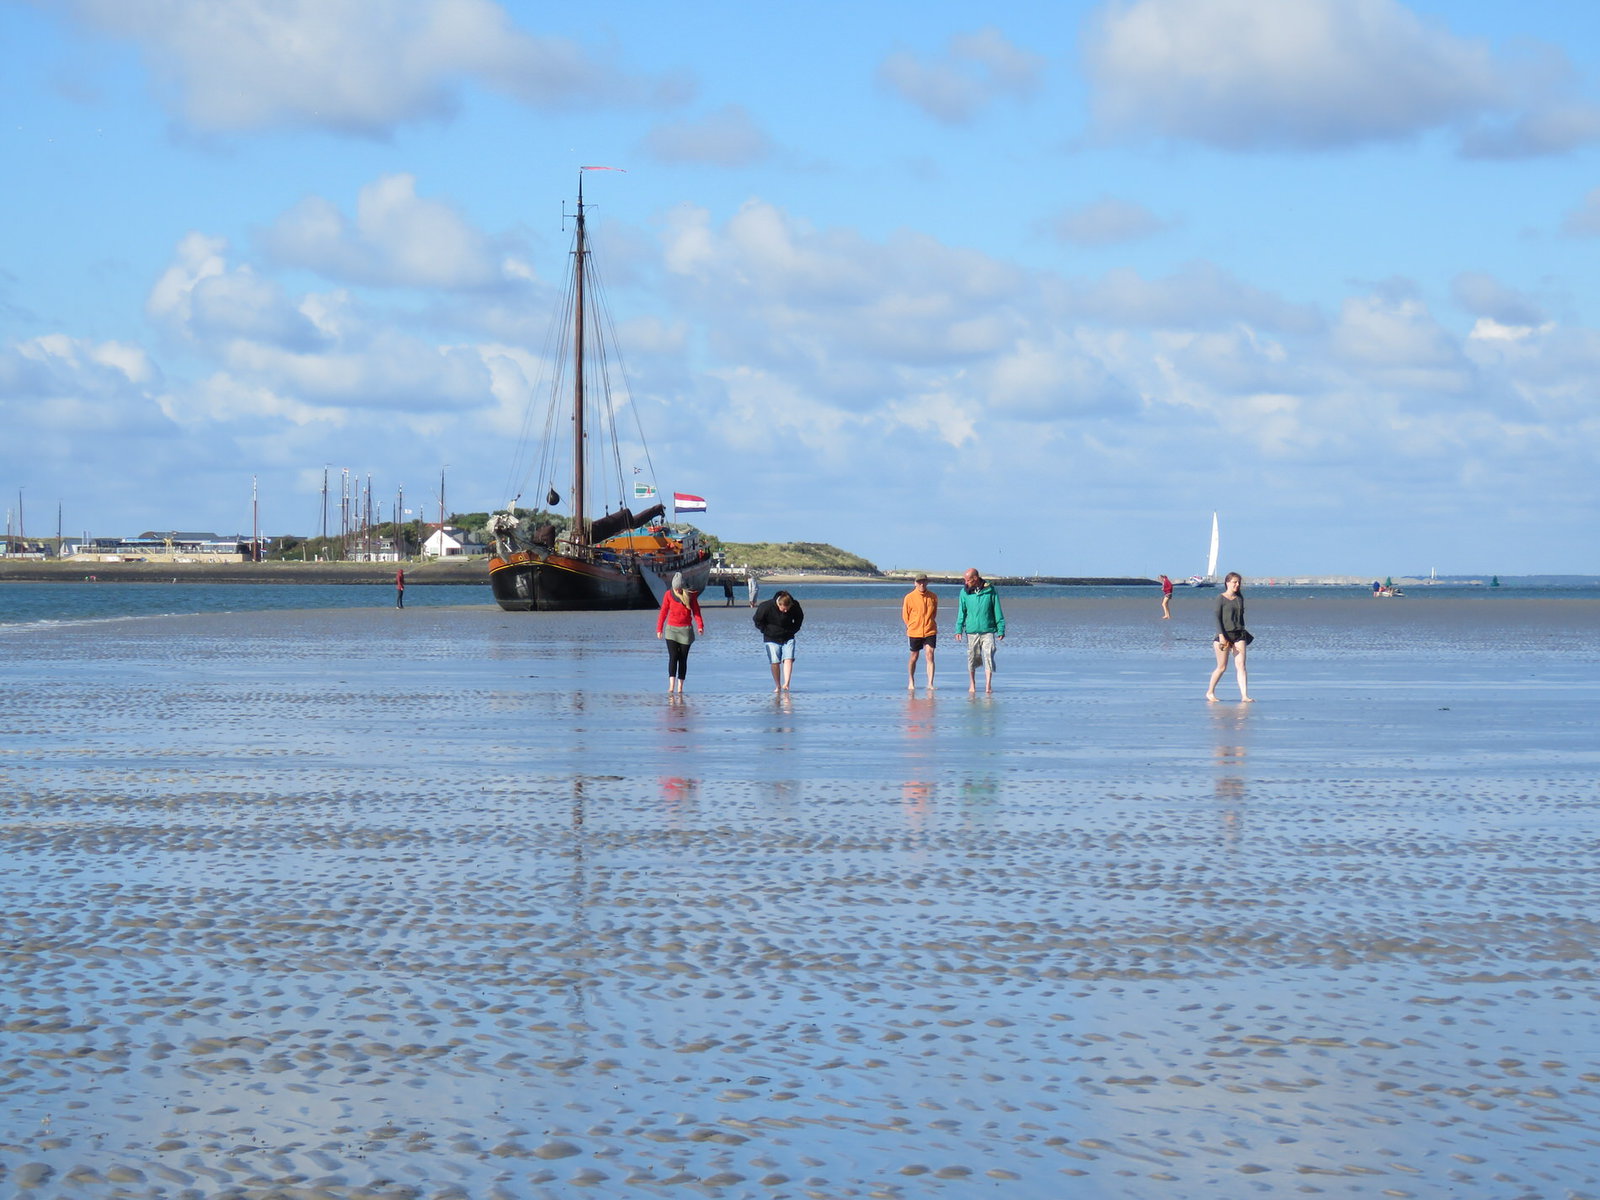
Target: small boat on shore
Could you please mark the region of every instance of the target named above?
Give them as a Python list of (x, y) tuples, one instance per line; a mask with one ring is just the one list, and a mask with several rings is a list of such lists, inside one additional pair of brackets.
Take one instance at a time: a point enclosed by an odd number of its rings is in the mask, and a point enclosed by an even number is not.
[[(689, 591), (705, 591), (713, 560), (693, 529), (673, 529), (667, 524), (665, 506), (658, 502), (635, 513), (628, 505), (658, 496), (641, 431), (638, 438), (645, 465), (634, 465), (632, 476), (624, 476), (617, 432), (617, 407), (632, 405), (631, 396), (614, 394), (607, 366), (610, 331), (588, 248), (582, 178), (580, 173), (572, 252), (572, 272), (557, 343), (565, 352), (553, 372), (540, 456), (524, 482), (549, 483), (544, 503), (552, 511), (563, 503), (553, 480), (564, 469), (570, 513), (562, 523), (553, 512), (531, 513), (517, 509), (519, 496), (490, 518), (491, 550), (488, 575), (495, 600), (506, 611), (579, 611), (652, 608), (659, 604), (674, 574), (681, 573)], [(699, 511), (705, 506), (699, 497), (675, 496)], [(570, 423), (571, 439), (557, 435), (564, 418)]]

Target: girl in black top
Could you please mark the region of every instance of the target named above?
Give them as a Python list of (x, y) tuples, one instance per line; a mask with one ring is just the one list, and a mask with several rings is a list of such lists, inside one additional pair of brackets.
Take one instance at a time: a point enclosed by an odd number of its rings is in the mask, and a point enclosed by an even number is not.
[(1206, 699), (1213, 702), (1217, 700), (1215, 689), (1226, 669), (1229, 656), (1233, 657), (1241, 702), (1252, 702), (1247, 684), (1246, 650), (1253, 637), (1245, 628), (1244, 607), (1241, 576), (1234, 571), (1225, 576), (1223, 592), (1218, 600), (1216, 610), (1217, 633), (1213, 643), (1217, 663), (1208, 683)]

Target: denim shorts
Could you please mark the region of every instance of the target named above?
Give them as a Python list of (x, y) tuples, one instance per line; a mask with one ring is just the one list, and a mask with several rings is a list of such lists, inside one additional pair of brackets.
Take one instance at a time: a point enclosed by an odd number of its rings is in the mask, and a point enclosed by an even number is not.
[(784, 643), (764, 642), (765, 647), (771, 664), (777, 664), (785, 660), (792, 661), (795, 657), (795, 643), (792, 639)]

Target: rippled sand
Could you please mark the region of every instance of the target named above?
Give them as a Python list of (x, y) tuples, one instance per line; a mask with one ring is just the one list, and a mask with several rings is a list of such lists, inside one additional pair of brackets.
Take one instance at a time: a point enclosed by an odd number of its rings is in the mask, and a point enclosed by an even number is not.
[[(693, 650), (687, 702), (669, 705), (649, 614), (540, 619), (472, 609), (229, 615), (8, 632), (0, 729), (0, 1196), (203, 1199), (641, 1196), (885, 1197), (1600, 1196), (1600, 887), (1600, 610), (1484, 610), (1258, 605), (1252, 707), (1200, 701), (1208, 666), (1203, 617), (1156, 623), (1142, 601), (1056, 606), (1015, 601), (994, 699), (970, 699), (948, 644), (938, 694), (908, 697), (891, 605), (811, 604), (792, 698), (774, 700), (745, 609), (710, 610), (711, 634)], [(1484, 656), (1478, 640), (1510, 627), (1516, 654)]]

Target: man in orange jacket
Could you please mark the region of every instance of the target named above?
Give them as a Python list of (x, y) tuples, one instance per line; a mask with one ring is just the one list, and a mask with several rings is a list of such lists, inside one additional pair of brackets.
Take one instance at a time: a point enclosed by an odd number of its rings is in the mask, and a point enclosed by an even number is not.
[(926, 683), (930, 691), (934, 689), (938, 598), (929, 588), (927, 575), (919, 573), (914, 580), (913, 590), (906, 595), (903, 602), (902, 615), (909, 641), (908, 690), (914, 691), (916, 667), (919, 655), (926, 649)]

